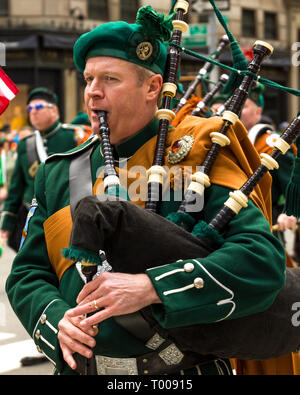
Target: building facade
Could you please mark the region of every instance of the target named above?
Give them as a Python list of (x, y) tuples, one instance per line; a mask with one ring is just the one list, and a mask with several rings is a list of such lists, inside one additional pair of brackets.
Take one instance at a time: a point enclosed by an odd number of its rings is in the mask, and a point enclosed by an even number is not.
[[(29, 90), (37, 86), (46, 86), (54, 90), (59, 95), (59, 105), (62, 119), (66, 122), (70, 122), (79, 110), (83, 110), (83, 94), (84, 84), (81, 76), (75, 69), (72, 58), (72, 50), (74, 42), (80, 35), (104, 22), (121, 19), (134, 23), (137, 8), (150, 3), (159, 12), (168, 13), (172, 0), (21, 0), (0, 0), (0, 43), (4, 44), (6, 51), (4, 69), (18, 86), (20, 92), (3, 115), (2, 123), (10, 123), (17, 109), (26, 109), (26, 98)], [(262, 67), (261, 75), (284, 85), (299, 89), (299, 76), (298, 53), (300, 49), (300, 1), (294, 0), (230, 0), (230, 9), (224, 12), (230, 29), (243, 48), (245, 55), (249, 53), (255, 40), (265, 40), (274, 46), (274, 54)], [(198, 1), (188, 18), (189, 25), (207, 27), (208, 34), (205, 41), (191, 47), (194, 51), (208, 55), (224, 32), (223, 28), (217, 23), (212, 13), (201, 11), (201, 0)], [(297, 113), (300, 103), (297, 97), (270, 88), (266, 89), (266, 109), (277, 124), (284, 120), (290, 120)], [(201, 67), (201, 62), (189, 57), (182, 57), (181, 76), (193, 78)], [(231, 60), (230, 52), (222, 54), (221, 61), (230, 65)], [(219, 74), (224, 71), (216, 70)]]

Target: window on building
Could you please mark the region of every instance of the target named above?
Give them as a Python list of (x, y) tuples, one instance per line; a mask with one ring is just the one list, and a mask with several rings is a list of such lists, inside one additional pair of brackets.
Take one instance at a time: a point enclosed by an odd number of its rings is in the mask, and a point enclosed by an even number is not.
[(209, 22), (209, 18), (208, 14), (199, 14), (198, 17), (198, 22), (201, 23), (207, 23)]
[(242, 36), (247, 37), (256, 37), (256, 11), (251, 9), (242, 9)]
[(107, 20), (109, 19), (108, 4), (108, 0), (100, 0), (102, 1), (96, 0), (88, 0), (88, 15), (90, 19)]
[(264, 15), (264, 35), (266, 39), (277, 39), (278, 37), (278, 31), (277, 14), (272, 12), (265, 12)]
[(7, 0), (0, 0), (0, 16), (6, 16), (8, 15), (9, 1)]
[(140, 6), (139, 4), (139, 0), (122, 0), (121, 2), (120, 0), (121, 14), (121, 20), (131, 23), (135, 22), (137, 11)]

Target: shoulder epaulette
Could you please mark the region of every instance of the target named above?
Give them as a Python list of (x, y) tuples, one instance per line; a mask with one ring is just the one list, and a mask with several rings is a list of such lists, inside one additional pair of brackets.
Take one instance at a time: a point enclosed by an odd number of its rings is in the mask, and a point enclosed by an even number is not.
[(90, 148), (99, 140), (98, 136), (95, 135), (90, 138), (84, 143), (79, 146), (72, 149), (68, 151), (61, 153), (56, 153), (52, 155), (51, 155), (46, 159), (45, 163), (47, 163), (52, 160), (65, 158), (77, 155), (79, 153), (85, 152), (86, 150)]
[(274, 144), (280, 139), (280, 135), (276, 132), (272, 132), (268, 134), (270, 135), (266, 138), (266, 141), (265, 139), (267, 145), (273, 148), (275, 148), (275, 145)]
[(253, 144), (255, 144), (256, 140), (264, 133), (275, 133), (273, 130), (271, 125), (267, 124), (255, 124), (248, 132), (248, 137), (252, 143)]
[(85, 129), (87, 125), (81, 124), (74, 124), (68, 123), (64, 123), (60, 126), (65, 129), (70, 129), (75, 130), (79, 128), (84, 129)]

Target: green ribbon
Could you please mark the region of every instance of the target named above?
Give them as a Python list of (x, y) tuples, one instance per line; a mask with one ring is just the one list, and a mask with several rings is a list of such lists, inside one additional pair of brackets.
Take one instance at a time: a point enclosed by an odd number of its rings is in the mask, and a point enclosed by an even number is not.
[[(233, 60), (233, 67), (223, 64), (209, 57), (204, 56), (192, 51), (182, 47), (174, 43), (169, 44), (179, 48), (183, 52), (191, 56), (195, 57), (204, 61), (207, 61), (224, 69), (226, 69), (232, 72), (228, 81), (225, 86), (222, 90), (222, 93), (228, 94), (240, 84), (240, 82), (244, 75), (251, 75), (255, 80), (259, 80), (259, 82), (268, 87), (281, 90), (287, 92), (296, 96), (300, 97), (300, 91), (296, 89), (290, 88), (279, 84), (275, 82), (259, 76), (247, 70), (248, 64), (240, 48), (238, 43), (229, 29), (225, 21), (221, 12), (216, 5), (214, 0), (209, 0), (214, 10), (216, 16), (223, 27), (228, 37), (230, 42), (231, 52)], [(170, 13), (172, 13), (177, 0), (173, 0), (172, 3)]]
[(257, 80), (264, 85), (270, 87), (270, 88), (279, 89), (300, 97), (300, 91), (298, 90), (281, 85), (275, 82), (259, 76), (247, 70), (242, 70), (226, 65), (208, 57), (197, 53), (180, 46), (176, 44), (172, 43), (171, 45), (177, 47), (183, 52), (189, 55), (202, 60), (204, 61), (208, 61), (224, 69), (226, 69), (243, 77), (245, 75), (250, 75), (256, 80)]

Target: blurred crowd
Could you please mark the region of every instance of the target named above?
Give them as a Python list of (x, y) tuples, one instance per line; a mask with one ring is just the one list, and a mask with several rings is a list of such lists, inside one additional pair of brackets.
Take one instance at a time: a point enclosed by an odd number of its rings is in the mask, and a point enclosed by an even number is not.
[(81, 112), (69, 123), (63, 123), (60, 118), (57, 94), (44, 87), (36, 87), (28, 94), (26, 111), (20, 106), (14, 107), (14, 116), (9, 124), (0, 125), (0, 206), (1, 210), (0, 225), (0, 243), (7, 241), (8, 246), (17, 252), (19, 249), (28, 212), (34, 196), (34, 180), (40, 164), (44, 162), (51, 155), (68, 151), (79, 145), (91, 137), (92, 132), (87, 114)]
[(17, 149), (19, 141), (33, 133), (33, 128), (29, 125), (24, 124), (20, 129), (12, 129), (11, 125), (5, 123), (0, 129), (0, 154), (1, 158), (0, 167), (0, 207), (2, 208), (4, 202), (7, 196), (10, 183), (15, 163), (17, 156)]

